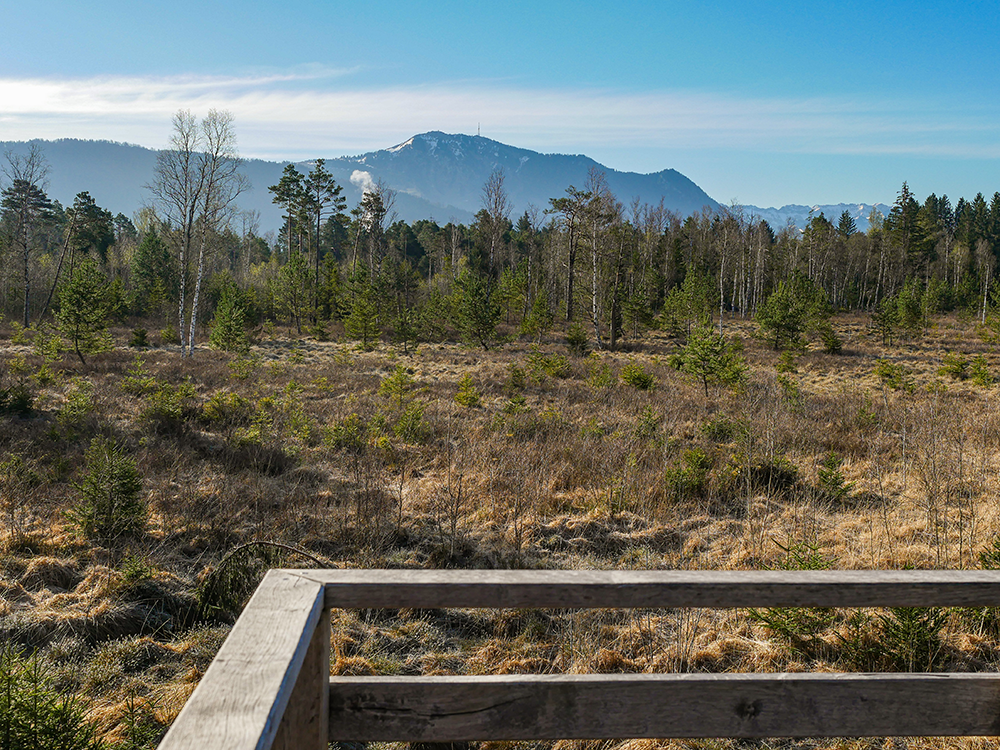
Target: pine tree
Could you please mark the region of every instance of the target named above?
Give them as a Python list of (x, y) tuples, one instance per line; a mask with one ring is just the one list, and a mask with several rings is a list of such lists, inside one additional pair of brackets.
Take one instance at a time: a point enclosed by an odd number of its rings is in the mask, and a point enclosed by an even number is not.
[(108, 321), (115, 308), (113, 289), (95, 261), (88, 257), (79, 264), (70, 279), (60, 287), (58, 296), (59, 306), (55, 316), (60, 331), (72, 344), (82, 364), (87, 364), (83, 355), (109, 349)]
[(376, 293), (370, 284), (365, 284), (355, 296), (349, 314), (344, 320), (344, 327), (348, 336), (359, 341), (361, 348), (366, 350), (373, 347), (381, 332), (380, 312)]
[(693, 376), (700, 380), (704, 386), (705, 396), (709, 397), (709, 383), (732, 386), (742, 381), (746, 375), (747, 367), (737, 345), (728, 342), (709, 325), (704, 325), (693, 329), (686, 344), (679, 353), (672, 357), (671, 364), (674, 368)]

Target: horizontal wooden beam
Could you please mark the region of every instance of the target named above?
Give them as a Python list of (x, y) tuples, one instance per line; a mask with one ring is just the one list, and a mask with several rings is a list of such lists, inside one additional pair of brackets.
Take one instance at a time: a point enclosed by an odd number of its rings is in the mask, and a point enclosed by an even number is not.
[(1000, 571), (656, 571), (338, 570), (297, 571), (325, 588), (328, 608), (431, 608), (454, 607), (539, 608), (578, 608), (773, 607), (796, 606), (848, 607), (933, 606), (1000, 606)]
[(447, 742), (471, 740), (513, 740), (750, 737), (921, 736), (1000, 735), (1000, 675), (974, 674), (753, 674), (595, 675), (450, 677), (338, 677), (330, 680), (330, 741), (396, 741)]
[[(319, 624), (325, 621), (323, 587), (300, 576), (297, 571), (272, 570), (267, 573), (192, 695), (159, 746), (159, 750), (263, 750), (271, 748)], [(320, 651), (324, 676), (329, 674), (328, 650), (323, 650), (322, 643), (329, 643), (328, 627), (311, 651)], [(321, 695), (325, 682), (317, 679), (315, 690)], [(325, 728), (325, 720), (316, 724)]]

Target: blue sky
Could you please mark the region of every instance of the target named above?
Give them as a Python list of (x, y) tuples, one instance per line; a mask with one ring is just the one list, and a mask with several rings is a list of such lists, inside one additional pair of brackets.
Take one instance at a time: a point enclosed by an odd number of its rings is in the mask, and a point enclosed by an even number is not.
[(995, 2), (765, 3), (719, 1), (708, 4), (684, 2), (384, 2), (160, 2), (104, 0), (100, 3), (0, 0), (0, 15), (7, 31), (0, 49), (0, 140), (72, 137), (117, 140), (158, 148), (166, 145), (172, 113), (183, 108), (202, 115), (212, 107), (234, 112), (242, 154), (276, 160), (331, 157), (388, 147), (426, 130), (482, 134), (503, 142), (544, 152), (584, 153), (614, 169), (645, 172), (677, 168), (719, 201), (774, 206), (790, 203), (891, 202), (905, 179), (918, 196), (946, 193), (954, 199), (1000, 190), (1000, 5)]

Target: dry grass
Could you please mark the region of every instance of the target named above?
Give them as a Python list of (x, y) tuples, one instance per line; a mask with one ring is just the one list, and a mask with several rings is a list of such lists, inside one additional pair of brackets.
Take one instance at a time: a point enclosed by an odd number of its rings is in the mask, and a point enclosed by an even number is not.
[[(226, 617), (198, 619), (197, 583), (233, 546), (260, 538), (303, 547), (315, 556), (350, 566), (757, 569), (788, 564), (786, 549), (811, 549), (833, 568), (974, 567), (1000, 530), (1000, 423), (995, 390), (939, 375), (945, 353), (984, 354), (994, 372), (1000, 372), (1000, 356), (960, 320), (944, 319), (920, 339), (889, 349), (868, 334), (864, 320), (848, 317), (836, 323), (845, 343), (840, 357), (809, 351), (796, 356), (794, 373), (778, 373), (779, 356), (755, 341), (749, 323), (729, 324), (742, 338), (753, 375), (743, 389), (710, 393), (667, 366), (674, 342), (657, 333), (625, 352), (570, 359), (546, 373), (539, 363), (566, 353), (556, 336), (538, 349), (516, 342), (488, 354), (451, 345), (425, 345), (407, 357), (386, 346), (363, 353), (344, 343), (280, 338), (262, 343), (244, 360), (205, 350), (186, 362), (165, 348), (139, 354), (145, 386), (135, 385), (137, 354), (121, 347), (83, 366), (66, 358), (53, 382), (35, 383), (36, 412), (28, 418), (5, 416), (0, 445), (8, 459), (0, 483), (0, 630), (8, 640), (43, 651), (65, 688), (87, 697), (107, 738), (120, 738), (129, 711), (160, 727), (175, 717), (226, 632)], [(337, 613), (333, 633), (334, 671), (341, 674), (824, 670), (849, 668), (859, 657), (844, 646), (853, 613), (843, 612), (804, 649), (743, 612), (403, 612)], [(100, 434), (121, 444), (141, 468), (150, 515), (145, 534), (101, 545), (78, 537), (64, 514), (75, 505), (86, 445)], [(996, 669), (1000, 659), (1000, 624), (953, 612), (943, 633), (944, 664), (961, 669)], [(3, 373), (19, 368), (29, 378), (43, 363), (28, 348), (8, 346), (0, 352)], [(912, 391), (890, 389), (874, 374), (880, 358), (904, 366)], [(637, 390), (616, 377), (629, 361), (642, 366), (656, 381), (652, 390)], [(478, 407), (455, 403), (459, 380), (469, 374), (481, 397)], [(905, 740), (911, 747), (979, 747), (980, 741)], [(842, 492), (821, 478), (831, 453), (838, 457)], [(389, 395), (379, 388), (401, 368), (408, 377), (401, 391)], [(796, 743), (814, 748), (859, 745), (846, 741)], [(82, 382), (91, 384), (89, 400), (79, 398)], [(655, 743), (616, 744), (637, 750)]]

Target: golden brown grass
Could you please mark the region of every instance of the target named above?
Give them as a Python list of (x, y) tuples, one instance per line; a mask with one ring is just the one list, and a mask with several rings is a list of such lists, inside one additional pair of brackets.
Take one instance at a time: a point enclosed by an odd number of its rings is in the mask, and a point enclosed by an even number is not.
[[(625, 351), (570, 359), (558, 375), (544, 373), (532, 345), (514, 342), (490, 353), (444, 344), (423, 345), (409, 357), (385, 345), (364, 353), (345, 343), (279, 338), (261, 343), (243, 360), (202, 349), (190, 362), (165, 349), (138, 353), (119, 347), (84, 366), (65, 358), (54, 381), (35, 385), (36, 413), (27, 420), (4, 415), (0, 449), (25, 461), (27, 469), (7, 470), (0, 485), (3, 557), (0, 566), (0, 630), (8, 640), (44, 651), (64, 688), (85, 696), (108, 739), (120, 737), (128, 710), (162, 726), (175, 716), (224, 636), (226, 618), (198, 620), (195, 593), (199, 579), (234, 546), (255, 538), (287, 543), (347, 566), (622, 568), (756, 568), (786, 565), (789, 549), (812, 550), (833, 568), (977, 567), (980, 553), (1000, 532), (1000, 422), (997, 390), (939, 375), (945, 353), (983, 354), (999, 374), (1000, 356), (960, 319), (942, 319), (921, 338), (888, 348), (869, 334), (863, 318), (838, 320), (844, 354), (800, 353), (794, 373), (779, 373), (779, 356), (754, 340), (752, 324), (734, 321), (753, 374), (742, 389), (704, 391), (667, 365), (675, 342), (656, 332)], [(852, 613), (843, 613), (804, 650), (743, 612), (337, 612), (331, 669), (340, 674), (828, 670), (851, 668), (843, 644)], [(143, 472), (150, 518), (144, 535), (103, 544), (81, 539), (68, 522), (88, 442), (102, 434), (124, 446)], [(1000, 661), (1000, 625), (953, 612), (943, 634), (944, 664), (961, 669), (995, 669)], [(891, 390), (874, 374), (879, 358), (905, 366), (913, 390)], [(628, 362), (638, 363), (656, 379), (653, 390), (637, 390), (616, 377)], [(10, 346), (0, 352), (5, 374), (20, 356), (29, 378), (42, 364), (29, 348)], [(186, 383), (190, 389), (169, 418), (150, 393)], [(459, 380), (468, 374), (481, 396), (478, 407), (455, 403)], [(843, 493), (824, 484), (821, 474), (831, 453), (839, 457)], [(401, 367), (411, 380), (401, 395), (382, 394), (379, 385)], [(138, 357), (153, 384), (147, 392), (126, 385)], [(979, 740), (897, 742), (912, 747), (980, 747)], [(89, 407), (70, 415), (81, 380), (93, 385)], [(566, 356), (555, 335), (538, 349), (546, 357)], [(854, 747), (859, 742), (798, 742), (809, 747)], [(617, 744), (637, 750), (655, 743)]]

